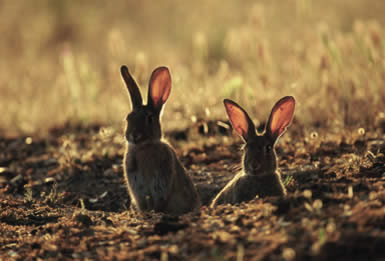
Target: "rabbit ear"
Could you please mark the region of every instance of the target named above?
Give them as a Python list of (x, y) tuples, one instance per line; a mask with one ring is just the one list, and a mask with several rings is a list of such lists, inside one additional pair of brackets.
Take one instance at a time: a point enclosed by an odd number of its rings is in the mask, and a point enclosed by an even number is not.
[(232, 125), (234, 130), (247, 142), (251, 138), (256, 136), (255, 126), (245, 110), (243, 108), (233, 101), (225, 98), (224, 102), (225, 108)]
[(126, 84), (128, 90), (130, 94), (132, 103), (132, 107), (135, 108), (140, 107), (142, 104), (142, 99), (140, 91), (136, 82), (130, 74), (127, 67), (123, 65), (122, 67), (121, 65), (121, 74)]
[(291, 96), (287, 96), (280, 99), (274, 106), (270, 115), (268, 122), (266, 131), (266, 135), (274, 142), (285, 132), (287, 128), (290, 124), (293, 117), (295, 106), (295, 98)]
[(171, 89), (171, 78), (170, 73), (167, 67), (159, 67), (154, 70), (151, 76), (149, 86), (148, 100), (148, 104), (151, 108), (159, 114), (162, 108), (162, 107), (167, 100), (169, 96)]

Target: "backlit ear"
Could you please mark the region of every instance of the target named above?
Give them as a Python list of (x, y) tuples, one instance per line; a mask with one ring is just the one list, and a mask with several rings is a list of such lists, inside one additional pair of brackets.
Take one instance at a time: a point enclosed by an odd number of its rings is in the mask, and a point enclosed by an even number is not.
[(251, 138), (256, 136), (255, 126), (245, 110), (236, 103), (233, 101), (225, 98), (224, 102), (225, 108), (233, 128), (246, 142)]
[(286, 96), (279, 100), (274, 106), (270, 115), (268, 122), (266, 131), (266, 135), (274, 142), (284, 133), (291, 122), (293, 117), (295, 106), (295, 101), (294, 97), (290, 96)]
[(126, 84), (128, 90), (130, 94), (132, 104), (133, 108), (136, 108), (142, 105), (142, 99), (140, 91), (136, 82), (130, 74), (127, 67), (123, 65), (122, 67), (121, 65), (121, 74)]
[(158, 113), (161, 111), (162, 107), (167, 100), (169, 96), (171, 89), (171, 77), (169, 71), (167, 67), (159, 67), (154, 70), (151, 76), (149, 85), (148, 104), (151, 107)]

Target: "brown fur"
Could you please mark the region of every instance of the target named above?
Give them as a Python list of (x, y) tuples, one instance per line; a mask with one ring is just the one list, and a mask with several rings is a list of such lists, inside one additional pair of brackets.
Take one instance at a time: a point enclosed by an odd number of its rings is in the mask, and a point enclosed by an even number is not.
[(262, 134), (257, 134), (254, 126), (246, 111), (242, 109), (239, 105), (230, 100), (225, 100), (225, 107), (233, 127), (238, 134), (243, 137), (246, 144), (244, 148), (243, 165), (243, 170), (236, 175), (218, 194), (212, 202), (211, 206), (213, 207), (219, 204), (224, 204), (228, 203), (233, 204), (251, 200), (257, 196), (263, 197), (268, 196), (286, 196), (286, 190), (281, 180), (280, 174), (277, 165), (276, 155), (274, 147), (277, 140), (285, 131), (290, 124), (294, 111), (295, 102), (293, 97), (284, 97), (274, 105), (268, 122), (266, 131)]
[(255, 198), (257, 195), (261, 197), (272, 196), (286, 196), (286, 190), (281, 182), (280, 173), (277, 171), (273, 173), (269, 173), (264, 175), (255, 176), (247, 175), (242, 171), (241, 171), (224, 187), (220, 193), (216, 196), (211, 205), (212, 207), (216, 205), (223, 204), (235, 204), (246, 201), (249, 201)]
[(139, 89), (128, 71), (126, 67), (122, 67), (122, 75), (126, 83), (130, 93), (134, 110), (127, 117), (127, 126), (126, 131), (127, 147), (124, 159), (124, 170), (127, 186), (132, 202), (133, 207), (140, 211), (154, 211), (177, 215), (183, 214), (200, 207), (200, 199), (191, 179), (176, 156), (175, 152), (171, 146), (161, 139), (160, 115), (163, 105), (166, 101), (170, 92), (171, 84), (171, 79), (167, 68), (163, 67), (157, 68), (153, 73), (150, 79), (149, 96), (149, 100), (147, 105), (142, 105), (142, 101)]

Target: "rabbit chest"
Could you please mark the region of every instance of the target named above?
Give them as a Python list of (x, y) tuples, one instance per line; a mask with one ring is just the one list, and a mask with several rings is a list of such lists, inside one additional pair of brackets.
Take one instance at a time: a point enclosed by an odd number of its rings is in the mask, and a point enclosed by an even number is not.
[(242, 200), (249, 200), (253, 198), (257, 195), (261, 197), (270, 196), (280, 196), (284, 195), (284, 188), (281, 182), (279, 174), (275, 172), (267, 173), (263, 175), (258, 176), (246, 175), (244, 174), (240, 176), (235, 189), (236, 192)]
[(270, 173), (266, 175), (257, 176), (247, 175), (241, 172), (236, 175), (220, 193), (214, 201), (213, 205), (227, 203), (235, 204), (238, 203), (251, 200), (257, 196), (263, 197), (268, 196), (280, 196), (284, 194), (284, 189), (276, 173)]
[(173, 161), (166, 144), (160, 143), (150, 143), (140, 145), (128, 144), (126, 152), (124, 165), (125, 169), (125, 177), (128, 187), (129, 192), (134, 204), (138, 206), (140, 210), (161, 209), (165, 205), (169, 197), (171, 187), (173, 182), (172, 178), (174, 174), (169, 167), (172, 162)]

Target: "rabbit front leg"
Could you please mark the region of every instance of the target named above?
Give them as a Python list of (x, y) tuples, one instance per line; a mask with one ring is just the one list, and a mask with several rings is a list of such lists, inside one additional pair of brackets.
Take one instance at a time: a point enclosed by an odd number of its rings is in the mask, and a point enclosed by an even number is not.
[(124, 155), (123, 165), (124, 169), (124, 177), (128, 192), (130, 196), (131, 202), (131, 206), (133, 209), (140, 210), (140, 206), (139, 206), (136, 194), (136, 192), (132, 189), (136, 187), (137, 178), (139, 174), (138, 168), (135, 156), (135, 146), (131, 144), (127, 144), (126, 151)]
[(155, 146), (150, 149), (148, 147), (138, 152), (137, 159), (138, 169), (140, 173), (137, 182), (138, 182), (137, 193), (140, 197), (141, 203), (147, 208), (145, 209), (154, 210), (160, 212), (167, 212), (167, 205), (172, 195), (172, 188), (174, 184), (175, 176), (176, 174), (173, 159), (168, 150), (162, 146)]

